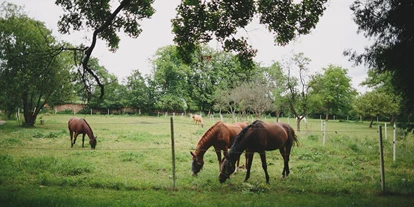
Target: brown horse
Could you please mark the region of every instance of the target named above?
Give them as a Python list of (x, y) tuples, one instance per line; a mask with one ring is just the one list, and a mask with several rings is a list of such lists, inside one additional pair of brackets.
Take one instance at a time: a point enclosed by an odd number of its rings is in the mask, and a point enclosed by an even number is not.
[[(227, 156), (228, 150), (232, 145), (234, 140), (237, 135), (243, 128), (243, 126), (247, 126), (247, 123), (239, 122), (231, 124), (227, 124), (221, 121), (218, 121), (203, 134), (198, 143), (195, 152), (190, 152), (193, 157), (192, 168), (193, 175), (197, 175), (197, 174), (202, 168), (204, 164), (203, 156), (208, 149), (212, 146), (214, 147), (220, 167), (221, 161), (221, 151), (223, 151), (224, 156)], [(237, 162), (238, 167), (239, 162)]]
[(92, 129), (85, 119), (74, 117), (68, 120), (68, 128), (70, 133), (71, 145), (72, 148), (75, 143), (78, 135), (80, 134), (84, 135), (82, 137), (82, 147), (84, 147), (84, 144), (85, 134), (87, 134), (90, 140), (89, 142), (91, 146), (92, 149), (95, 149), (97, 142), (96, 138), (93, 133)]
[(192, 115), (193, 122), (194, 120), (197, 125), (199, 122), (202, 128), (204, 125), (204, 123), (201, 115)]
[(278, 149), (284, 160), (284, 168), (282, 174), (282, 178), (289, 175), (290, 172), (288, 163), (291, 150), (295, 142), (298, 144), (298, 140), (293, 129), (290, 125), (282, 123), (267, 123), (257, 120), (243, 129), (236, 138), (227, 156), (223, 160), (220, 169), (219, 181), (222, 183), (226, 181), (235, 170), (235, 163), (245, 149), (246, 150), (247, 162), (247, 170), (244, 182), (248, 180), (250, 176), (250, 171), (254, 152), (258, 152), (260, 154), (262, 165), (266, 178), (266, 183), (269, 183), (269, 176), (267, 170), (266, 156), (265, 151), (270, 151)]

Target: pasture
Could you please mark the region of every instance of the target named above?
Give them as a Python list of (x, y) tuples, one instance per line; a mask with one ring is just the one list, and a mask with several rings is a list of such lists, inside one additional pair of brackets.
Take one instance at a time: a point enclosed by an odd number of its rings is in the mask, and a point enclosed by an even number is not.
[[(302, 125), (301, 131), (297, 133), (300, 145), (293, 148), (290, 159), (290, 175), (285, 179), (279, 180), (283, 167), (283, 160), (278, 151), (267, 152), (268, 171), (270, 176), (270, 185), (266, 183), (259, 156), (255, 153), (249, 182), (244, 183), (245, 170), (239, 171), (223, 184), (218, 181), (219, 170), (216, 155), (211, 147), (204, 157), (205, 165), (197, 177), (191, 176), (191, 165), (192, 157), (189, 151), (194, 151), (199, 139), (205, 131), (217, 121), (204, 117), (204, 128), (192, 122), (189, 116), (185, 117), (175, 116), (174, 127), (176, 165), (176, 188), (172, 189), (173, 183), (171, 152), (170, 117), (83, 115), (78, 116), (86, 119), (91, 126), (98, 142), (95, 150), (91, 150), (88, 137), (85, 137), (85, 148), (81, 148), (81, 135), (72, 149), (67, 124), (71, 115), (43, 115), (44, 125), (36, 124), (34, 128), (21, 128), (16, 121), (10, 121), (0, 126), (0, 206), (414, 206), (414, 139), (412, 135), (397, 140), (397, 160), (393, 162), (392, 145), (392, 127), (388, 127), (388, 139), (384, 139), (384, 148), (386, 193), (381, 192), (379, 161), (378, 126), (368, 129), (368, 123), (341, 122), (334, 120), (327, 121), (326, 145), (322, 147), (322, 136), (320, 120), (307, 119), (307, 126)], [(282, 118), (281, 122), (289, 123), (296, 129), (293, 119)], [(230, 118), (223, 121), (230, 123)], [(246, 162), (242, 158), (241, 165)]]

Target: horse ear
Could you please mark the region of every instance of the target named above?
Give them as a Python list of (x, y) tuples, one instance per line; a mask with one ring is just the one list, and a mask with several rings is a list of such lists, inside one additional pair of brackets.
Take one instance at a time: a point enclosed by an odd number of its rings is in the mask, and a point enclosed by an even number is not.
[(196, 157), (194, 153), (191, 151), (190, 150), (190, 154), (195, 158)]

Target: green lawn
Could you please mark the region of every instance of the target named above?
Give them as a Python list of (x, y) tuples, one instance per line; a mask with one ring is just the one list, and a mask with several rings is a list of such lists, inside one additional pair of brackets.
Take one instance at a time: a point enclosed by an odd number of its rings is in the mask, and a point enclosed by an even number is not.
[[(387, 127), (388, 138), (384, 142), (386, 192), (381, 192), (379, 162), (378, 125), (369, 130), (368, 123), (341, 122), (336, 120), (329, 120), (326, 127), (326, 138), (324, 147), (320, 120), (309, 120), (307, 125), (303, 124), (298, 134), (300, 146), (293, 149), (290, 161), (291, 173), (289, 177), (283, 180), (279, 180), (283, 167), (283, 161), (278, 151), (267, 152), (268, 171), (271, 178), (269, 185), (265, 184), (265, 179), (258, 154), (254, 157), (250, 180), (244, 184), (245, 170), (240, 171), (223, 184), (218, 181), (219, 170), (216, 156), (211, 148), (205, 155), (205, 166), (197, 177), (191, 176), (191, 158), (190, 151), (194, 150), (199, 139), (206, 130), (218, 120), (204, 117), (205, 128), (191, 122), (189, 117), (175, 116), (174, 121), (174, 132), (176, 159), (176, 188), (173, 190), (173, 181), (171, 153), (171, 129), (169, 117), (86, 115), (87, 120), (98, 137), (98, 143), (95, 150), (91, 150), (86, 136), (85, 148), (81, 148), (81, 136), (71, 149), (67, 125), (70, 115), (42, 115), (45, 125), (36, 124), (34, 128), (22, 128), (14, 121), (10, 121), (0, 126), (0, 206), (414, 206), (414, 184), (414, 136), (403, 137), (398, 136), (397, 145), (397, 160), (393, 162), (392, 145), (392, 127)], [(293, 119), (282, 118), (281, 122), (289, 122), (296, 129)], [(265, 121), (275, 121), (274, 117)], [(232, 121), (226, 117), (225, 122)]]

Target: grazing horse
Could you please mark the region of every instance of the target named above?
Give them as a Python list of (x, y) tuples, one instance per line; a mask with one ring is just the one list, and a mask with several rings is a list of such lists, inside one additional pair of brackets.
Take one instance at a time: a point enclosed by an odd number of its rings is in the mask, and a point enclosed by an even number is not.
[[(203, 134), (198, 143), (195, 152), (190, 152), (193, 158), (192, 167), (192, 171), (193, 175), (197, 175), (197, 174), (202, 168), (204, 164), (203, 156), (210, 147), (213, 146), (215, 150), (219, 164), (219, 169), (221, 162), (221, 151), (223, 151), (223, 155), (226, 156), (228, 152), (228, 148), (232, 146), (234, 139), (243, 128), (243, 126), (247, 126), (247, 123), (239, 122), (231, 124), (227, 124), (221, 121), (218, 121)], [(239, 162), (237, 162), (238, 167)]]
[(196, 124), (200, 123), (202, 128), (204, 125), (204, 123), (201, 115), (192, 115), (192, 119), (194, 120)]
[(249, 178), (254, 152), (258, 152), (260, 154), (262, 165), (266, 178), (266, 183), (269, 183), (269, 176), (267, 170), (266, 156), (265, 151), (270, 151), (278, 149), (284, 160), (284, 166), (282, 174), (282, 178), (289, 175), (290, 172), (288, 163), (291, 149), (296, 141), (296, 145), (298, 142), (297, 137), (293, 129), (290, 125), (282, 123), (267, 123), (257, 120), (243, 129), (238, 135), (227, 156), (223, 160), (220, 169), (219, 181), (222, 183), (226, 181), (235, 170), (235, 163), (245, 149), (246, 150), (247, 164), (247, 170), (245, 179), (245, 183)]
[(85, 134), (87, 134), (90, 140), (89, 142), (91, 146), (92, 149), (95, 149), (97, 142), (96, 138), (93, 133), (92, 129), (85, 119), (74, 117), (68, 120), (68, 127), (70, 134), (71, 142), (71, 146), (72, 148), (75, 143), (78, 135), (80, 134), (84, 135), (82, 137), (82, 147), (84, 147), (84, 144)]

